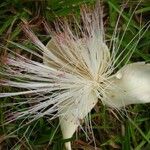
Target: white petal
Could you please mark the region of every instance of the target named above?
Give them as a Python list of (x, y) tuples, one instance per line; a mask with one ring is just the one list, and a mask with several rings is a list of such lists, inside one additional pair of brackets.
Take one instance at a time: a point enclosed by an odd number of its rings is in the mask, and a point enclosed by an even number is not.
[(107, 97), (105, 101), (106, 104), (112, 107), (120, 107), (125, 106), (131, 104), (143, 103), (147, 103), (150, 102), (150, 64), (146, 64), (143, 62), (137, 62), (139, 63), (134, 63), (126, 65), (117, 72), (114, 77), (109, 81), (112, 83), (109, 87), (106, 96), (107, 94)]
[[(80, 126), (81, 122), (81, 120), (83, 120), (95, 105), (97, 102), (97, 100), (96, 95), (95, 95), (91, 93), (88, 97), (88, 100), (86, 96), (83, 96), (83, 99), (79, 102), (78, 100), (78, 103), (73, 105), (65, 111), (64, 112), (65, 115), (60, 117), (59, 120), (60, 118), (60, 124), (64, 140), (65, 139), (71, 138), (76, 130), (77, 130), (78, 126)], [(71, 146), (70, 142), (69, 142), (65, 143), (65, 145), (67, 150), (71, 150)]]
[[(59, 116), (61, 130), (62, 130), (63, 137), (64, 139), (68, 139), (71, 138), (77, 129), (81, 124), (81, 122), (80, 121), (84, 119), (95, 105), (97, 102), (97, 98), (95, 93), (93, 92), (92, 91), (92, 87), (88, 86), (87, 84), (87, 87), (85, 82), (85, 88), (84, 86), (79, 89), (79, 93), (76, 92), (74, 96), (72, 96), (72, 99), (69, 99), (68, 102), (60, 103), (62, 104), (58, 106), (60, 117)], [(47, 49), (48, 47), (55, 55), (61, 59), (63, 59), (62, 56), (58, 55), (60, 52), (59, 48), (56, 46), (54, 40), (50, 40), (47, 45)], [(43, 59), (45, 64), (51, 67), (54, 67), (54, 64), (51, 62), (46, 60), (46, 56), (45, 55)], [(65, 146), (67, 150), (71, 150), (71, 143), (66, 141)], [(69, 102), (71, 102), (72, 103), (68, 105)], [(82, 83), (82, 81), (79, 82)]]

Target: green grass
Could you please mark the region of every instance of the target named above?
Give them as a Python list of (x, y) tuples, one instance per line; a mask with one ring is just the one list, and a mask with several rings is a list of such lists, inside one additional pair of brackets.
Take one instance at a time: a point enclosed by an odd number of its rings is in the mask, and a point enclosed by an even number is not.
[[(94, 4), (94, 0), (60, 0), (38, 1), (30, 1), (9, 0), (0, 3), (0, 38), (1, 44), (16, 51), (16, 46), (6, 41), (11, 41), (19, 43), (33, 49), (35, 47), (28, 41), (21, 28), (21, 22), (24, 20), (30, 22), (30, 26), (39, 38), (46, 44), (50, 37), (47, 33), (46, 30), (42, 24), (43, 18), (50, 24), (57, 18), (69, 17), (74, 13), (78, 18), (79, 14), (79, 6), (86, 3), (90, 5)], [(93, 131), (94, 131), (97, 147), (103, 150), (111, 150), (115, 149), (124, 150), (149, 150), (150, 144), (150, 104), (134, 105), (127, 107), (128, 117), (120, 116), (117, 112), (113, 111), (114, 113), (107, 107), (102, 106), (100, 102), (92, 112)], [(7, 125), (3, 125), (5, 119), (5, 115), (6, 108), (0, 108), (0, 149), (5, 150), (43, 150), (47, 149), (52, 150), (62, 150), (64, 141), (62, 137), (60, 129), (56, 130), (58, 123), (57, 119), (53, 121), (49, 122), (46, 116), (43, 118), (30, 124), (20, 128), (23, 120), (18, 120)], [(134, 14), (132, 20), (129, 24), (127, 31), (121, 45), (120, 49), (124, 48), (138, 32), (141, 26), (145, 24), (148, 20), (150, 9), (148, 1), (141, 1), (141, 3)], [(110, 39), (119, 14), (121, 10), (121, 2), (114, 0), (109, 0), (104, 3), (104, 8), (106, 32), (106, 39)], [(150, 62), (150, 31), (147, 31), (137, 45), (129, 62), (143, 61)], [(79, 131), (78, 138), (74, 136), (71, 140), (74, 149), (89, 150), (94, 150), (94, 146), (91, 137), (91, 141), (86, 141), (86, 137), (82, 131)], [(120, 35), (120, 40), (132, 13), (138, 2), (139, 1), (129, 1), (126, 8), (121, 17), (119, 25)], [(1, 106), (12, 100), (13, 102), (13, 98), (5, 98), (0, 100)], [(133, 43), (126, 49), (126, 53), (135, 45), (138, 36)], [(12, 91), (15, 89), (9, 88), (4, 88), (0, 87), (1, 91)], [(0, 53), (2, 55), (7, 52), (1, 48)], [(28, 54), (27, 52), (22, 50), (21, 53)], [(121, 65), (125, 63), (127, 59), (125, 59)], [(13, 107), (14, 111), (19, 108)], [(140, 21), (141, 16), (142, 14), (142, 20)], [(114, 114), (116, 112), (117, 118)]]

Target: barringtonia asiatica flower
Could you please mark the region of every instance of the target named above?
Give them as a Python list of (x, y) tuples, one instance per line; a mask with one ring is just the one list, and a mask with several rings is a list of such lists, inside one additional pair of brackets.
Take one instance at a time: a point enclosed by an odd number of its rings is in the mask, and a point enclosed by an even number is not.
[[(23, 26), (24, 30), (32, 41), (38, 48), (38, 52), (32, 51), (16, 43), (17, 46), (29, 51), (34, 55), (43, 60), (43, 63), (26, 58), (18, 54), (15, 57), (11, 55), (7, 58), (4, 66), (6, 70), (4, 74), (7, 79), (1, 81), (1, 85), (21, 88), (23, 91), (10, 93), (1, 93), (0, 97), (4, 97), (22, 95), (30, 95), (30, 98), (22, 102), (11, 104), (16, 105), (32, 104), (26, 108), (13, 113), (13, 117), (11, 121), (21, 118), (27, 117), (31, 118), (32, 121), (49, 114), (50, 119), (59, 118), (63, 137), (65, 139), (71, 138), (78, 127), (82, 125), (81, 120), (88, 120), (88, 115), (98, 101), (102, 101), (102, 103), (110, 107), (117, 108), (123, 107), (130, 104), (142, 103), (146, 103), (150, 102), (150, 64), (146, 64), (145, 62), (139, 62), (127, 64), (128, 60), (122, 68), (118, 70), (118, 66), (126, 57), (132, 54), (136, 44), (134, 46), (128, 54), (124, 56), (123, 54), (126, 50), (126, 47), (118, 56), (117, 54), (119, 47), (115, 46), (115, 41), (112, 47), (108, 48), (105, 38), (101, 11), (97, 8), (93, 11), (82, 8), (81, 13), (82, 24), (75, 20), (73, 30), (68, 21), (60, 22), (55, 26), (56, 29), (52, 31), (52, 38), (45, 47), (41, 42), (26, 25)], [(144, 35), (149, 26), (148, 23), (140, 29), (140, 36)], [(65, 145), (67, 150), (71, 150), (71, 145), (68, 141)], [(117, 38), (117, 24), (112, 39)], [(132, 44), (132, 39), (130, 44)], [(118, 60), (120, 61), (118, 65)]]

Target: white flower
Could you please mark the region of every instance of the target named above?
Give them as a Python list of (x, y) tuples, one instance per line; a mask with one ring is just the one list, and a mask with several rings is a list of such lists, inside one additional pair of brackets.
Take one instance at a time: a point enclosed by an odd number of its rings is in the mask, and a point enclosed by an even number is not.
[[(52, 32), (52, 38), (46, 47), (40, 41), (29, 29), (27, 25), (24, 25), (24, 29), (30, 38), (37, 47), (40, 53), (37, 53), (31, 50), (31, 53), (38, 57), (43, 59), (45, 63), (41, 63), (23, 57), (17, 54), (17, 58), (10, 56), (7, 60), (6, 71), (4, 75), (10, 78), (10, 80), (5, 80), (1, 82), (1, 85), (6, 86), (10, 86), (25, 89), (20, 92), (8, 93), (1, 93), (0, 97), (12, 96), (30, 94), (30, 98), (24, 101), (25, 102), (14, 103), (11, 105), (20, 105), (34, 103), (27, 108), (18, 112), (14, 112), (14, 116), (10, 121), (25, 117), (31, 118), (31, 121), (38, 119), (45, 115), (49, 115), (51, 120), (52, 119), (59, 117), (62, 132), (64, 139), (71, 138), (78, 126), (81, 126), (81, 122), (88, 114), (100, 99), (102, 103), (114, 108), (119, 108), (130, 104), (150, 102), (150, 65), (143, 62), (139, 62), (130, 64), (127, 64), (117, 72), (116, 71), (119, 64), (115, 64), (123, 55), (124, 49), (121, 54), (117, 57), (117, 47), (113, 46), (113, 50), (111, 51), (106, 44), (104, 33), (102, 18), (102, 13), (96, 8), (94, 12), (88, 11), (83, 8), (81, 12), (83, 26), (82, 26), (75, 20), (76, 24), (73, 30), (67, 21), (56, 25), (56, 30)], [(66, 146), (67, 150), (71, 150), (71, 143), (67, 141)], [(144, 33), (141, 36), (146, 32), (144, 27), (139, 31)], [(112, 40), (115, 39), (117, 30), (115, 30)], [(16, 45), (28, 51), (29, 50), (18, 44)], [(133, 48), (129, 53), (130, 57), (133, 52)]]

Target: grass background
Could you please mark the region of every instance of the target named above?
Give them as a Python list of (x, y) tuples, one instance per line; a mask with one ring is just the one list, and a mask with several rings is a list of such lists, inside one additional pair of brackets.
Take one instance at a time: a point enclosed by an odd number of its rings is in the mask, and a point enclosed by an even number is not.
[[(43, 23), (44, 20), (50, 24), (57, 18), (69, 17), (73, 14), (79, 17), (79, 6), (86, 3), (93, 6), (94, 0), (51, 0), (47, 1), (13, 0), (7, 0), (0, 3), (0, 38), (1, 44), (18, 52), (18, 48), (6, 41), (14, 41), (22, 44), (30, 48), (34, 49), (34, 47), (26, 37), (22, 31), (20, 26), (22, 21), (28, 21), (31, 28), (42, 41), (45, 45), (50, 38), (46, 28)], [(93, 130), (95, 135), (96, 143), (98, 150), (113, 150), (117, 149), (122, 150), (150, 150), (150, 104), (132, 105), (126, 108), (130, 119), (124, 116), (121, 116), (107, 107), (103, 106), (99, 103), (92, 112), (92, 116)], [(5, 113), (8, 108), (0, 108), (0, 150), (7, 150), (62, 150), (64, 141), (62, 137), (60, 129), (57, 130), (55, 135), (55, 130), (58, 124), (58, 120), (56, 120), (49, 122), (47, 117), (42, 118), (18, 130), (17, 129), (22, 126), (22, 120), (16, 121), (7, 125), (3, 125), (5, 118)], [(127, 30), (126, 34), (121, 44), (121, 49), (125, 47), (138, 32), (141, 26), (149, 20), (150, 12), (150, 3), (146, 0), (141, 2), (139, 6), (136, 10)], [(104, 2), (104, 16), (106, 31), (106, 39), (110, 39), (123, 3), (115, 0), (108, 0)], [(147, 31), (145, 35), (141, 38), (139, 43), (136, 47), (130, 62), (142, 61), (150, 61), (150, 31)], [(93, 140), (87, 141), (83, 132), (79, 130), (77, 139), (75, 135), (71, 140), (73, 148), (81, 150), (94, 150)], [(120, 38), (128, 23), (131, 14), (139, 1), (129, 1), (122, 15), (119, 24)], [(5, 98), (0, 100), (0, 105), (2, 106), (8, 102), (14, 100), (13, 98)], [(0, 87), (1, 92), (12, 91), (12, 88), (4, 88)], [(0, 53), (2, 57), (6, 54), (6, 50), (0, 48)], [(26, 52), (21, 51), (23, 55), (27, 55)], [(131, 47), (129, 46), (126, 51), (129, 51)], [(12, 109), (18, 109), (17, 107)], [(53, 140), (49, 142), (51, 138)], [(17, 131), (13, 133), (16, 129)]]

